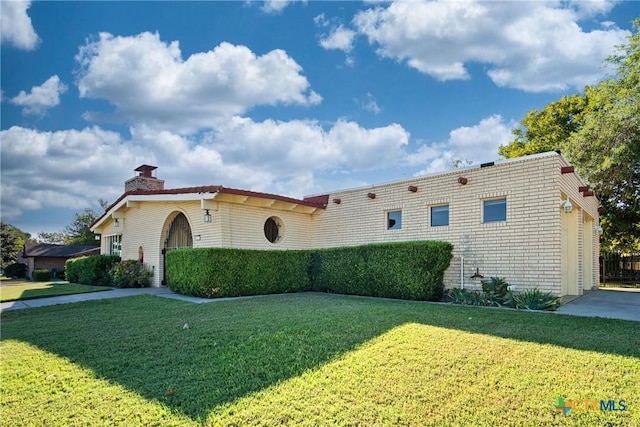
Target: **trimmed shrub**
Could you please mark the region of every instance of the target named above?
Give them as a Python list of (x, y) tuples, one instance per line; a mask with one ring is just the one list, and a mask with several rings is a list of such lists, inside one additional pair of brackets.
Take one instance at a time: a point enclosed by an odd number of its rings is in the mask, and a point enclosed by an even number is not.
[(42, 269), (37, 269), (32, 272), (32, 277), (34, 281), (38, 281), (42, 282), (51, 280), (51, 274), (50, 270)]
[(140, 288), (150, 286), (153, 273), (146, 265), (136, 260), (124, 260), (114, 265), (110, 271), (113, 286), (120, 288)]
[(451, 259), (452, 245), (444, 242), (420, 241), (412, 242), (390, 243), (316, 250), (287, 250), (283, 251), (216, 248), (186, 248), (173, 250), (167, 253), (166, 264), (167, 284), (172, 291), (187, 295), (205, 297), (221, 297), (307, 291), (312, 290), (357, 295), (424, 300), (441, 300), (444, 291), (443, 278)]
[(65, 277), (69, 282), (100, 286), (111, 286), (112, 282), (111, 277), (109, 273), (111, 269), (116, 263), (120, 261), (120, 257), (111, 255), (95, 255), (69, 259), (65, 264)]
[(4, 269), (4, 273), (6, 277), (13, 278), (26, 278), (28, 269), (27, 265), (23, 263), (15, 263), (9, 265)]
[(407, 299), (440, 301), (444, 292), (443, 278), (445, 270), (449, 267), (453, 247), (450, 243), (435, 241), (410, 241), (325, 249), (315, 251), (311, 268), (312, 283), (315, 290), (348, 294)]
[(311, 286), (308, 272), (311, 251), (285, 250), (287, 251), (214, 248), (184, 248), (170, 251), (166, 254), (166, 270), (167, 284), (172, 291), (186, 295), (212, 298), (233, 296), (296, 292), (310, 290)]

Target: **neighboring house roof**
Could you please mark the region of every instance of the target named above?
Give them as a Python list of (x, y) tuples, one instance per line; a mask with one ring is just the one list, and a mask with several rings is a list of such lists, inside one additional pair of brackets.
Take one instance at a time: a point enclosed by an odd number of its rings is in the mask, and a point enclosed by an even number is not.
[(24, 253), (23, 257), (38, 257), (61, 258), (68, 258), (89, 255), (99, 254), (100, 249), (98, 246), (86, 245), (68, 245), (46, 244), (39, 243), (35, 244), (24, 244)]
[(243, 196), (247, 197), (271, 200), (299, 205), (314, 208), (325, 209), (328, 203), (329, 195), (324, 195), (309, 197), (303, 199), (299, 199), (273, 194), (230, 188), (217, 185), (210, 185), (208, 186), (201, 186), (156, 190), (138, 190), (128, 191), (124, 193), (112, 204), (108, 207), (105, 211), (91, 226), (92, 228), (101, 222), (110, 211), (128, 197), (133, 196), (169, 196), (195, 194), (202, 195), (206, 194), (223, 195)]

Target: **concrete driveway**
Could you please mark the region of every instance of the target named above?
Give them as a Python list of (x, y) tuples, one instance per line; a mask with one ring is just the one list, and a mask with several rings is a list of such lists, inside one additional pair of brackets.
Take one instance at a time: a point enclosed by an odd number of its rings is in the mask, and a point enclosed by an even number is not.
[(594, 317), (599, 317), (629, 320), (640, 321), (640, 289), (636, 288), (601, 288), (590, 292), (571, 301), (560, 307), (557, 312), (564, 314)]

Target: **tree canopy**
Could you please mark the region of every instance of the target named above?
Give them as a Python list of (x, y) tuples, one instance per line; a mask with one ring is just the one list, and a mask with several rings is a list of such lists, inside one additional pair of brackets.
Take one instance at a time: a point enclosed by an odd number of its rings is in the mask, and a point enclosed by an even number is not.
[[(85, 208), (84, 211), (75, 213), (73, 220), (69, 225), (65, 226), (63, 230), (58, 232), (40, 232), (38, 235), (38, 241), (42, 243), (61, 244), (65, 244), (70, 245), (74, 244), (81, 245), (96, 245), (95, 234), (89, 230), (91, 225), (99, 217), (99, 213), (90, 208)], [(100, 203), (103, 203), (101, 199)]]
[(550, 103), (541, 110), (532, 110), (520, 121), (521, 127), (513, 130), (515, 138), (509, 145), (499, 147), (499, 153), (508, 158), (554, 150), (561, 150), (575, 167), (580, 176), (589, 182), (605, 210), (601, 218), (604, 231), (602, 249), (636, 252), (640, 249), (640, 18), (634, 22), (634, 33), (628, 38), (628, 44), (618, 47), (616, 53), (607, 59), (607, 64), (615, 69), (613, 75), (594, 86), (587, 86), (581, 95), (562, 96), (560, 100)]
[(32, 241), (30, 233), (25, 232), (12, 225), (2, 222), (0, 222), (0, 248), (1, 258), (0, 265), (3, 269), (8, 265), (16, 263), (20, 254), (23, 250), (24, 244)]
[(65, 244), (96, 245), (95, 234), (89, 230), (90, 225), (100, 216), (97, 212), (90, 208), (85, 208), (84, 212), (79, 212), (74, 215), (73, 222), (65, 227), (63, 231)]

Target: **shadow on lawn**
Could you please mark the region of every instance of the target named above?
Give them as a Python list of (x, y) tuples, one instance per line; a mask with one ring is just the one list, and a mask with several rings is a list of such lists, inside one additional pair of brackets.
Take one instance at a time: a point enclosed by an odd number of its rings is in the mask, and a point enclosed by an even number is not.
[(203, 420), (217, 407), (313, 369), (402, 324), (410, 322), (524, 341), (640, 358), (640, 322), (586, 318), (546, 313), (531, 313), (389, 300), (306, 293), (196, 305), (152, 296), (142, 296), (4, 313), (2, 317), (3, 338), (25, 341), (90, 369), (99, 376), (120, 384), (153, 401), (158, 401), (196, 420)]

